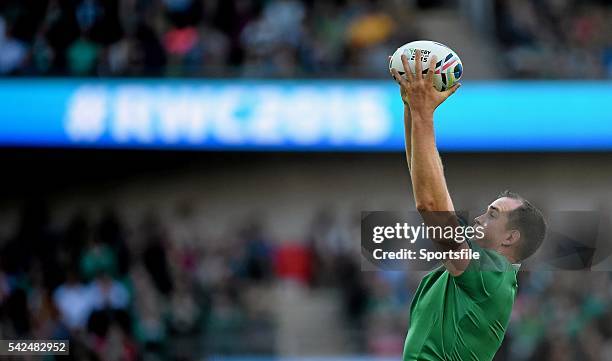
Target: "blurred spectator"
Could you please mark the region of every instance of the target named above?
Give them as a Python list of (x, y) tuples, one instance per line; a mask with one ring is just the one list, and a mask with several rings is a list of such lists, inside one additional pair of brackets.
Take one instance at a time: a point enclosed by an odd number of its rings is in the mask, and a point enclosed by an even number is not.
[(112, 279), (108, 273), (102, 273), (95, 279), (89, 287), (90, 296), (93, 301), (92, 305), (95, 310), (103, 310), (107, 309), (118, 310), (126, 310), (130, 301), (130, 296), (125, 286), (116, 280)]
[(348, 58), (356, 63), (352, 64), (358, 69), (365, 69), (375, 74), (385, 69), (387, 61), (386, 56), (389, 55), (389, 49), (393, 49), (393, 45), (387, 43), (391, 38), (397, 26), (392, 17), (380, 7), (372, 4), (369, 4), (362, 9), (358, 9), (358, 14), (349, 22), (346, 34), (350, 51)]
[(143, 264), (150, 275), (152, 280), (158, 291), (165, 295), (169, 295), (173, 288), (171, 276), (166, 253), (165, 235), (159, 220), (154, 215), (148, 215), (142, 225), (144, 240), (146, 241), (142, 255)]
[(71, 271), (67, 275), (66, 281), (56, 289), (53, 296), (54, 302), (60, 314), (62, 321), (71, 329), (76, 330), (80, 330), (85, 328), (88, 318), (94, 307), (94, 300), (89, 288), (80, 282), (76, 273)]
[(100, 357), (105, 360), (121, 360), (130, 361), (139, 359), (139, 350), (137, 345), (131, 334), (130, 317), (125, 311), (107, 309), (93, 312), (89, 318), (88, 327), (91, 336), (90, 345), (92, 350)]
[(136, 320), (136, 332), (145, 347), (155, 349), (160, 348), (167, 336), (167, 328), (164, 319), (163, 300), (156, 291), (148, 275), (142, 265), (139, 265), (134, 267), (131, 273), (131, 282), (133, 285), (134, 305)]
[(126, 275), (129, 268), (130, 259), (129, 250), (126, 243), (126, 237), (124, 227), (117, 214), (112, 210), (106, 210), (103, 214), (97, 226), (96, 232), (100, 242), (109, 246), (116, 255), (118, 274), (122, 276)]
[(96, 239), (92, 239), (89, 246), (85, 249), (80, 262), (81, 272), (86, 280), (90, 280), (100, 274), (104, 274), (108, 273), (113, 275), (117, 275), (117, 264), (116, 255), (110, 247)]
[(297, 282), (306, 285), (310, 283), (312, 279), (313, 270), (312, 267), (312, 254), (309, 249), (299, 242), (286, 240), (281, 246), (278, 247), (275, 256), (275, 264), (276, 274), (280, 279), (290, 281)]
[(198, 330), (201, 311), (198, 303), (195, 299), (195, 294), (193, 290), (193, 285), (184, 276), (176, 282), (176, 287), (170, 299), (170, 326), (173, 331), (180, 334), (189, 334)]
[(68, 68), (71, 75), (80, 76), (86, 76), (95, 74), (97, 64), (101, 49), (99, 45), (93, 42), (86, 36), (82, 36), (70, 45), (70, 46), (67, 50), (67, 54)]
[(5, 20), (0, 16), (0, 74), (10, 74), (15, 72), (24, 66), (27, 54), (27, 49), (24, 43), (16, 39), (11, 37), (10, 30)]

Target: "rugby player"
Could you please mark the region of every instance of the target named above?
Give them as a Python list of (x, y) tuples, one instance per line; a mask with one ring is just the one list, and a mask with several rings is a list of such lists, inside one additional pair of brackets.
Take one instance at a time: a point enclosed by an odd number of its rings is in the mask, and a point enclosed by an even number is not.
[[(517, 291), (517, 274), (520, 262), (534, 253), (543, 241), (547, 228), (541, 212), (522, 197), (514, 193), (505, 192), (489, 205), (485, 213), (475, 218), (474, 224), (483, 228), (484, 237), (463, 242), (445, 239), (432, 239), (438, 249), (447, 250), (460, 250), (468, 247), (480, 254), (479, 259), (462, 259), (448, 260), (439, 268), (427, 274), (422, 280), (415, 294), (410, 309), (410, 325), (405, 342), (403, 361), (487, 361), (492, 360), (503, 341)], [(415, 75), (408, 70), (404, 79), (394, 68), (391, 73), (400, 85), (402, 99), (405, 105), (404, 119), (405, 123), (406, 154), (417, 209), (427, 225), (460, 226), (466, 223), (455, 214), (455, 209), (447, 188), (442, 164), (435, 141), (433, 117), (435, 109), (459, 88), (460, 83), (445, 91), (439, 92), (433, 87), (433, 78), (436, 59), (432, 58), (428, 71), (423, 75), (421, 62), (416, 60)], [(407, 57), (402, 56), (404, 69), (409, 69)], [(421, 59), (420, 51), (416, 51), (415, 59)]]

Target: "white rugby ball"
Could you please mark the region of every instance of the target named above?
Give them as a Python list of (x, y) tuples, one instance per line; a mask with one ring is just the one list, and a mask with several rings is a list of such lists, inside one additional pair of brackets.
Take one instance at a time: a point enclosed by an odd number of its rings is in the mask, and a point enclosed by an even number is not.
[(411, 73), (415, 74), (415, 52), (417, 49), (421, 50), (421, 58), (423, 74), (427, 73), (431, 57), (435, 55), (437, 59), (434, 75), (434, 87), (439, 91), (443, 91), (448, 89), (458, 82), (462, 75), (463, 71), (462, 63), (459, 57), (453, 50), (446, 46), (437, 42), (425, 40), (409, 42), (397, 49), (390, 60), (389, 69), (396, 69), (400, 75), (404, 76), (405, 72), (401, 58), (405, 54), (408, 58)]

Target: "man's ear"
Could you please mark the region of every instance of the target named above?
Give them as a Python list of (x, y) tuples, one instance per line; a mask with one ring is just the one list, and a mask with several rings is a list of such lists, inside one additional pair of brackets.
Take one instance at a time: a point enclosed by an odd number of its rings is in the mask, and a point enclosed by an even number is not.
[(510, 247), (516, 244), (520, 239), (520, 231), (515, 229), (507, 232), (506, 237), (501, 244), (505, 247)]

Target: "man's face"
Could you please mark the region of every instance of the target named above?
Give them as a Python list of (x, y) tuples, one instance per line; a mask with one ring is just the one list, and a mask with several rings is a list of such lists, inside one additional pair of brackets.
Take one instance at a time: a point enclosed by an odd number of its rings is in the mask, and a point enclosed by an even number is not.
[(508, 216), (510, 212), (522, 205), (521, 201), (516, 199), (505, 197), (497, 199), (489, 205), (485, 213), (474, 219), (475, 226), (483, 227), (484, 238), (476, 238), (476, 242), (483, 248), (498, 249), (511, 238), (513, 230), (508, 228)]

